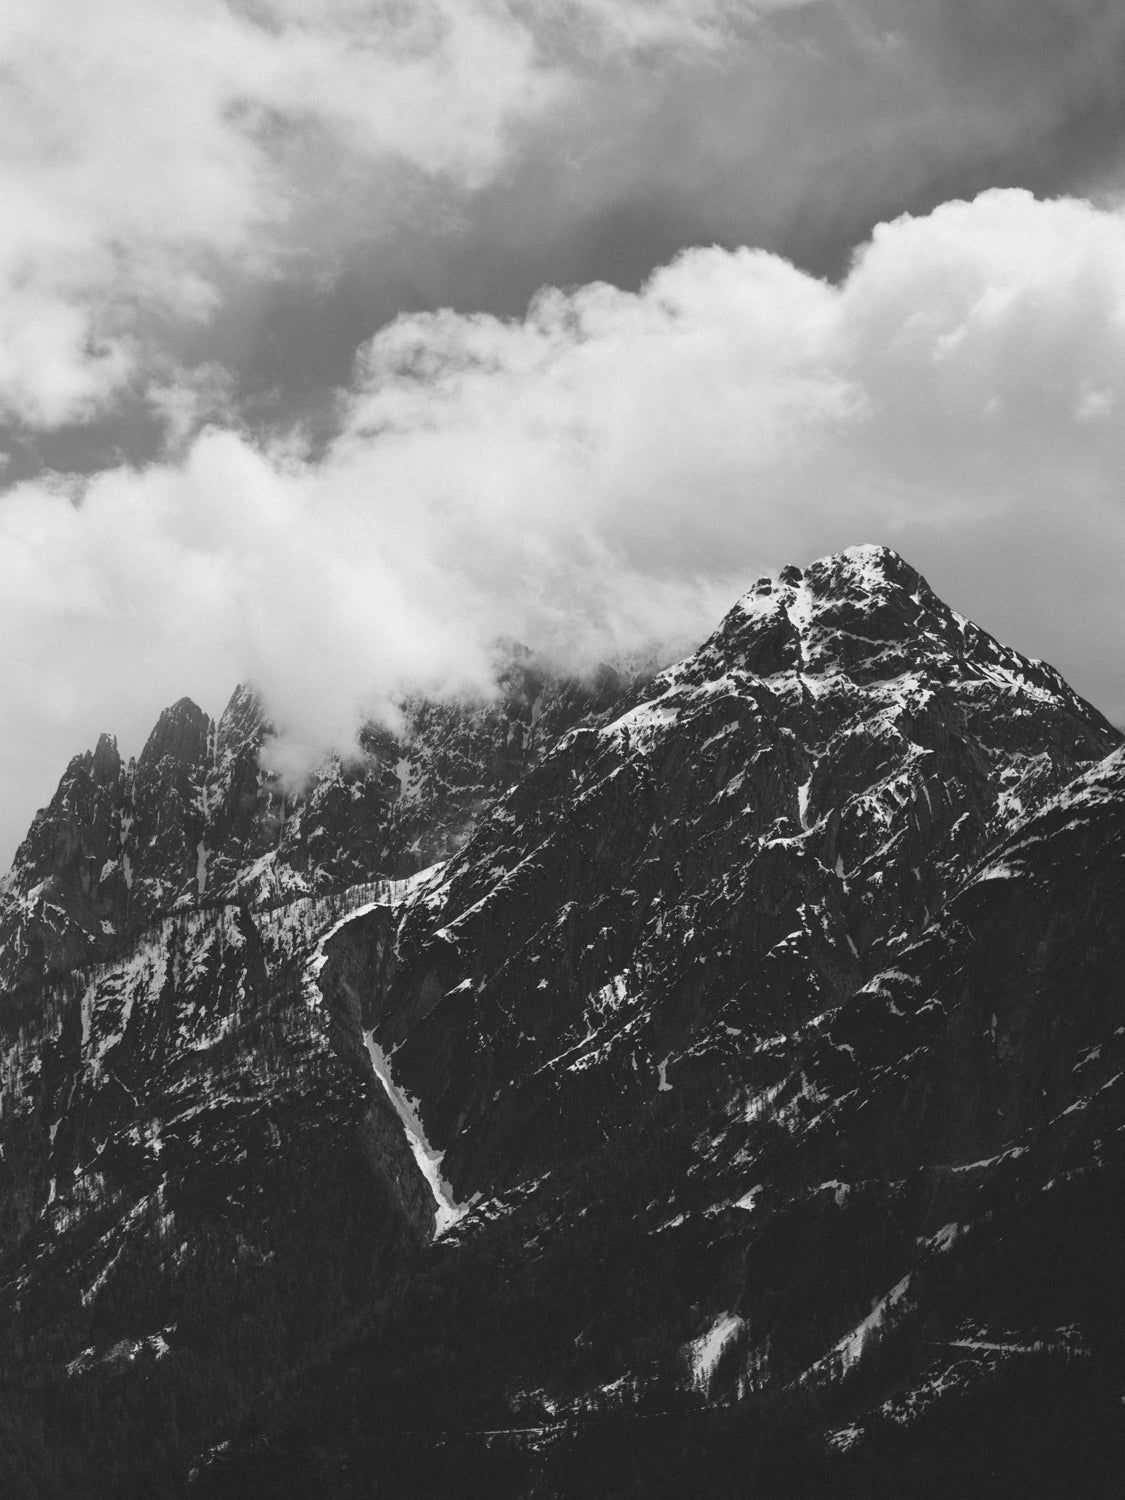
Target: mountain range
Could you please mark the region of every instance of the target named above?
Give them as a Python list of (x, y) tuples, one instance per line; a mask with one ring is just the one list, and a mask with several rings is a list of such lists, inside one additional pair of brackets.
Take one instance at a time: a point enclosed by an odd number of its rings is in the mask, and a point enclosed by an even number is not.
[(694, 654), (668, 667), (628, 662), (573, 681), (504, 643), (491, 700), (406, 701), (399, 729), (365, 729), (358, 758), (328, 758), (297, 792), (263, 769), (272, 726), (254, 691), (239, 687), (217, 724), (186, 698), (164, 712), (137, 760), (124, 763), (111, 736), (73, 760), (18, 851), (0, 901), (0, 1489), (18, 1496), (679, 1496), (1118, 1494), (1125, 1456), (1125, 737), (1044, 663), (1024, 658), (948, 607), (897, 553), (868, 545), (757, 581)]

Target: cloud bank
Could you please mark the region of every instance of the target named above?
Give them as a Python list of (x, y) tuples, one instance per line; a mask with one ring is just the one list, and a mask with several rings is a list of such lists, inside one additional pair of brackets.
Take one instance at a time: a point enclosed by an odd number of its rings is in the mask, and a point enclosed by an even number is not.
[(0, 410), (33, 426), (85, 419), (140, 375), (152, 379), (161, 322), (205, 320), (216, 310), (219, 268), (232, 262), (266, 275), (282, 242), (278, 232), (301, 211), (328, 142), (332, 159), (390, 158), (423, 173), (453, 175), (471, 186), (490, 175), (500, 158), (507, 121), (542, 108), (557, 85), (549, 70), (536, 66), (527, 29), (486, 7), (422, 0), (405, 7), (327, 0), (311, 5), (272, 0), (238, 6), (211, 0), (117, 0), (107, 7), (76, 7), (61, 0), (12, 0), (0, 19), (3, 226), (0, 230)]
[(275, 387), (296, 402), (310, 348), (342, 380), (359, 330), (368, 335), (403, 307), (475, 309), (520, 316), (538, 287), (604, 280), (633, 290), (688, 244), (759, 245), (835, 280), (876, 223), (998, 185), (1027, 187), (1039, 196), (1119, 194), (1125, 165), (1125, 8), (1109, 0), (830, 0), (798, 6), (692, 5), (690, 29), (682, 9), (655, 2), (632, 12), (668, 26), (677, 15), (689, 42), (653, 54), (604, 24), (596, 46), (582, 27), (550, 31), (551, 6), (530, 7), (541, 52), (568, 80), (551, 106), (512, 127), (504, 166), (471, 193), (417, 195), (402, 233), (383, 220), (378, 245), (362, 224), (364, 191), (345, 195), (357, 221), (345, 228), (340, 201), (327, 212), (344, 273), (311, 327), (306, 303), (292, 283), (233, 299), (242, 342), (232, 353), (246, 388)]
[(237, 679), (258, 681), (283, 732), (278, 759), (293, 773), (328, 746), (348, 747), (363, 716), (391, 714), (399, 693), (487, 687), (492, 639), (511, 634), (560, 661), (579, 665), (657, 639), (699, 638), (757, 573), (866, 539), (897, 545), (953, 603), (1024, 650), (1048, 656), (1109, 714), (1125, 720), (1120, 655), (1125, 567), (1125, 214), (1075, 199), (1041, 201), (1020, 190), (997, 190), (879, 226), (839, 285), (817, 279), (763, 250), (690, 249), (631, 294), (600, 283), (542, 294), (523, 319), (441, 313), (399, 317), (364, 347), (326, 449), (260, 442), (237, 430), (208, 429), (175, 461), (103, 472), (80, 484), (24, 482), (0, 497), (0, 693), (6, 841), (10, 848), (72, 751), (112, 727), (134, 751), (162, 704), (188, 691), (215, 713)]
[(816, 271), (836, 273), (876, 221), (1005, 182), (1047, 193), (1119, 189), (1125, 136), (1125, 10), (1113, 0), (926, 0), (278, 0), (110, 0), (100, 7), (57, 0), (11, 0), (0, 20), (0, 418), (13, 452), (62, 427), (114, 421), (131, 401), (133, 440), (140, 410), (174, 437), (216, 414), (246, 414), (251, 397), (277, 420), (320, 398), (317, 372), (341, 380), (357, 344), (405, 306), (476, 308), (521, 315), (535, 288), (607, 279), (632, 289), (686, 244), (765, 245)]
[(39, 429), (88, 420), (125, 393), (185, 384), (170, 355), (171, 330), (211, 321), (234, 283), (331, 273), (324, 254), (358, 233), (367, 244), (412, 218), (420, 196), (452, 201), (492, 181), (510, 157), (513, 132), (574, 100), (577, 72), (604, 55), (655, 61), (673, 49), (682, 57), (712, 52), (727, 24), (721, 0), (680, 0), (661, 6), (641, 0), (550, 0), (532, 5), (486, 0), (123, 0), (96, 7), (59, 0), (10, 0), (0, 18), (0, 185), (5, 211), (0, 231), (0, 416)]

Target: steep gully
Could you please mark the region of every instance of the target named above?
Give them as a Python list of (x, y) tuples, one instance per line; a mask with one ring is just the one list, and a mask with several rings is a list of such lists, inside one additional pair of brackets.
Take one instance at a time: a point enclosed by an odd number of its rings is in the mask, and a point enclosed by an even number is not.
[(443, 1153), (434, 1150), (429, 1144), (414, 1104), (393, 1081), (389, 1056), (375, 1043), (373, 1030), (364, 1031), (364, 1039), (374, 1072), (403, 1125), (408, 1144), (433, 1195), (436, 1206), (434, 1240), (438, 1239), (464, 1216), (470, 1205), (456, 1203), (452, 1191), (440, 1172)]
[[(370, 1012), (378, 996), (371, 993), (372, 982), (366, 966), (373, 961), (376, 989), (388, 962), (396, 915), (407, 899), (423, 890), (443, 867), (438, 864), (406, 880), (391, 882), (386, 895), (363, 905), (341, 919), (322, 936), (308, 965), (309, 995), (314, 1006), (323, 1000), (337, 1049), (354, 1057), (357, 1032), (375, 1078), (400, 1124), (405, 1142), (432, 1197), (433, 1239), (438, 1239), (465, 1216), (478, 1195), (467, 1203), (458, 1203), (441, 1171), (443, 1153), (430, 1145), (415, 1101), (395, 1082), (390, 1054), (376, 1042), (374, 1026), (364, 1025), (364, 1011)], [(416, 1193), (403, 1191), (401, 1166), (391, 1177), (408, 1212), (417, 1215)], [(377, 1133), (385, 1141), (385, 1129)]]

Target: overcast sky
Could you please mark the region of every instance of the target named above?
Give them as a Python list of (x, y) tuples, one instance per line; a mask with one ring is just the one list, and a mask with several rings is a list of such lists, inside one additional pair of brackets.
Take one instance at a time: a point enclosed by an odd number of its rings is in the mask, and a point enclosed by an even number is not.
[(0, 865), (72, 755), (108, 729), (134, 754), (162, 706), (187, 692), (216, 715), (240, 678), (258, 682), (282, 731), (275, 762), (293, 775), (408, 691), (486, 687), (492, 640), (510, 634), (574, 666), (657, 639), (698, 640), (757, 574), (866, 540), (897, 546), (947, 600), (1026, 653), (1047, 657), (1110, 717), (1125, 725), (1125, 6), (1114, 0), (5, 0), (0, 33)]

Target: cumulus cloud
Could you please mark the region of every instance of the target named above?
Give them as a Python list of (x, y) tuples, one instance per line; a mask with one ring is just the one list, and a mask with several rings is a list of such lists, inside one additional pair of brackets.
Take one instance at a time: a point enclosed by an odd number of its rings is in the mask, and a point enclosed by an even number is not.
[(79, 487), (26, 482), (0, 497), (0, 632), (7, 836), (13, 843), (70, 752), (109, 726), (134, 750), (161, 705), (187, 691), (216, 712), (238, 678), (258, 681), (283, 732), (278, 762), (293, 774), (331, 744), (346, 749), (365, 715), (390, 716), (401, 692), (487, 689), (493, 638), (512, 634), (560, 662), (578, 665), (652, 641), (700, 637), (757, 573), (865, 539), (896, 544), (951, 601), (1023, 649), (1048, 656), (1117, 719), (1125, 718), (1119, 655), (1124, 567), (1125, 215), (1078, 200), (1039, 201), (1023, 191), (998, 191), (881, 225), (837, 286), (760, 250), (692, 249), (656, 273), (637, 294), (598, 284), (542, 294), (522, 320), (447, 313), (401, 317), (366, 345), (327, 448), (266, 447), (235, 431), (210, 429), (178, 461), (99, 474)]

